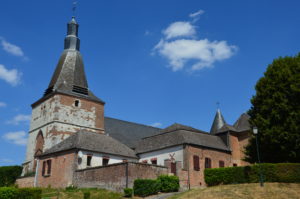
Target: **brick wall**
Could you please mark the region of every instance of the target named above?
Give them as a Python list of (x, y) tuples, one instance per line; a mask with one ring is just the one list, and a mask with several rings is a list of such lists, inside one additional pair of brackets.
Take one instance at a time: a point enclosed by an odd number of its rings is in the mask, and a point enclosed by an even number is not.
[(124, 188), (129, 187), (133, 187), (134, 180), (138, 178), (142, 179), (146, 178), (150, 179), (154, 179), (163, 174), (167, 174), (168, 172), (166, 167), (159, 166), (139, 163), (130, 162), (128, 163), (122, 163), (114, 164), (102, 167), (98, 167), (87, 169), (79, 170), (75, 171), (74, 178), (74, 185), (80, 187), (94, 187), (103, 188), (116, 191), (122, 192)]
[[(194, 187), (205, 186), (204, 174), (205, 164), (205, 158), (210, 158), (211, 160), (211, 164), (212, 168), (218, 168), (219, 166), (219, 160), (224, 161), (225, 165), (224, 164), (225, 167), (232, 166), (231, 158), (231, 154), (229, 152), (225, 152), (211, 149), (207, 149), (194, 146), (186, 146), (184, 150), (184, 166), (183, 170), (179, 173), (178, 172), (181, 183), (181, 185), (187, 185), (188, 187), (188, 180), (190, 183), (190, 187)], [(195, 155), (199, 156), (200, 166), (200, 170), (198, 171), (194, 170), (193, 157)]]
[(29, 176), (31, 177), (23, 177), (16, 180), (16, 184), (17, 184), (19, 188), (32, 187), (34, 187), (34, 178), (36, 177), (32, 176)]
[[(75, 169), (75, 165), (76, 155), (75, 153), (71, 151), (71, 152), (60, 153), (59, 155), (55, 156), (42, 157), (39, 161), (37, 184), (38, 187), (48, 187), (49, 185), (54, 188), (63, 188), (68, 186), (72, 184), (73, 178), (73, 174)], [(51, 160), (51, 174), (48, 176), (43, 176), (42, 173), (43, 161), (47, 161), (45, 160)]]

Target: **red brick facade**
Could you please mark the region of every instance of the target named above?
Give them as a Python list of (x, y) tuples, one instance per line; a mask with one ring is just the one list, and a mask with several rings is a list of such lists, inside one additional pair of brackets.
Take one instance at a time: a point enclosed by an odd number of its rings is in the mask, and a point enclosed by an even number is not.
[[(73, 152), (69, 152), (61, 153), (55, 156), (42, 157), (39, 161), (39, 166), (37, 175), (37, 186), (40, 187), (46, 187), (50, 186), (54, 188), (60, 188), (70, 186), (73, 182), (73, 174), (76, 167), (75, 160), (77, 160), (76, 155), (77, 154)], [(46, 170), (43, 173), (43, 165), (50, 160), (51, 160), (51, 167), (50, 172), (48, 175)], [(45, 169), (47, 170), (47, 166)]]

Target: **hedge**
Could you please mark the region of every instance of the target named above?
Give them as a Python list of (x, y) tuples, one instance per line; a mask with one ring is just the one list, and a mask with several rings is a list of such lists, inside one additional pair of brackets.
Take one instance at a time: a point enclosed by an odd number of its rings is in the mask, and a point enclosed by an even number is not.
[(37, 188), (18, 188), (20, 189), (13, 187), (0, 187), (0, 199), (41, 199), (42, 191), (41, 189)]
[(159, 180), (145, 179), (136, 179), (134, 182), (134, 188), (133, 186), (134, 191), (134, 195), (140, 196), (143, 197), (156, 194), (160, 191), (161, 185)]
[(133, 189), (131, 188), (124, 188), (124, 197), (132, 197), (133, 195)]
[(296, 183), (300, 183), (300, 163), (280, 163), (276, 164), (268, 163), (263, 164), (240, 167), (214, 168), (210, 169), (205, 169), (204, 173), (205, 175), (205, 181), (208, 186), (223, 184), (227, 184), (250, 183), (254, 183), (259, 182), (260, 170), (262, 170), (263, 180), (266, 182), (277, 182)]
[(20, 166), (4, 166), (0, 167), (0, 187), (9, 186), (13, 185), (18, 177), (20, 176), (22, 171), (22, 167)]
[(176, 176), (174, 176), (162, 175), (158, 177), (158, 181), (159, 180), (161, 184), (161, 188), (160, 191), (163, 192), (176, 192), (178, 191), (180, 186), (179, 183), (179, 178)]

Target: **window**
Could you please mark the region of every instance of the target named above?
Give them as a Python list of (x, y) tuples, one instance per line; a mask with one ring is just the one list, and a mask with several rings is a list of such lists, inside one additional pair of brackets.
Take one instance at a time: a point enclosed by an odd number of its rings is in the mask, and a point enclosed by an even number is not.
[(109, 157), (103, 157), (102, 162), (102, 166), (107, 166), (109, 162)]
[(172, 172), (175, 176), (176, 174), (176, 163), (175, 162), (171, 162), (171, 174)]
[(205, 158), (205, 168), (211, 168), (211, 159), (209, 158)]
[(219, 161), (219, 165), (220, 169), (221, 167), (225, 167), (225, 165), (224, 161)]
[(148, 162), (148, 160), (142, 160), (142, 164), (143, 163), (147, 164)]
[(200, 170), (199, 157), (200, 156), (195, 155), (194, 154), (193, 159), (194, 170), (199, 171)]
[(232, 165), (235, 167), (237, 167), (237, 164), (235, 163)]
[(75, 100), (74, 105), (76, 106), (74, 107), (78, 107), (80, 102), (79, 100)]
[(50, 159), (48, 160), (43, 161), (42, 174), (42, 176), (47, 176), (51, 175), (51, 162), (52, 164), (51, 159)]
[(157, 165), (157, 158), (152, 158), (151, 160), (151, 164), (153, 164)]
[(91, 166), (92, 156), (93, 155), (87, 155), (87, 166)]

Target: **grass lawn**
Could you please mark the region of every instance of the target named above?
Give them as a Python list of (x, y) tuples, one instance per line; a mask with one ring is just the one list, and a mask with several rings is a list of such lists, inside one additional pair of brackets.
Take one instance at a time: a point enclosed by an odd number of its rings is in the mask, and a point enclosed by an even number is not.
[(200, 189), (194, 189), (169, 198), (167, 199), (300, 199), (300, 184), (290, 183), (265, 183), (265, 187), (260, 187), (260, 185), (256, 183), (252, 183), (250, 184), (223, 185), (211, 187)]
[(123, 199), (123, 194), (109, 191), (102, 189), (96, 189), (90, 188), (92, 189), (76, 189), (68, 191), (67, 191), (63, 189), (43, 189), (42, 199), (83, 199), (84, 197), (84, 192), (90, 192), (90, 199)]

